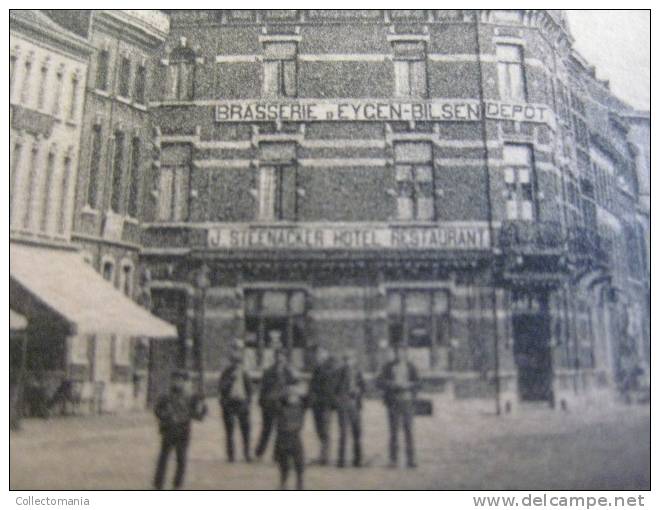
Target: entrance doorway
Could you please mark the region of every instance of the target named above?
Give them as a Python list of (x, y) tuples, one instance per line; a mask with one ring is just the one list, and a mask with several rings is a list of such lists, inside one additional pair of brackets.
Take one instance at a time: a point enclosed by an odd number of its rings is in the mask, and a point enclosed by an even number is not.
[(521, 313), (513, 317), (514, 354), (518, 375), (518, 385), (520, 398), (524, 401), (552, 401), (552, 362), (550, 342), (550, 321), (548, 315), (543, 313)]

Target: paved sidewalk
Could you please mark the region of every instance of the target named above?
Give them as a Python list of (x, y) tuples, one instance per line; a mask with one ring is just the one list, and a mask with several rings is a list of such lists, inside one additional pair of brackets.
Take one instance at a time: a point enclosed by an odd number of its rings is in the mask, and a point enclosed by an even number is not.
[[(364, 447), (367, 466), (360, 469), (308, 466), (305, 474), (306, 488), (317, 489), (642, 489), (650, 487), (650, 410), (648, 406), (601, 406), (566, 413), (538, 407), (523, 408), (513, 416), (497, 417), (466, 403), (436, 403), (434, 417), (415, 419), (419, 469), (387, 469), (387, 426), (384, 408), (380, 401), (367, 401), (364, 412)], [(147, 412), (127, 414), (23, 421), (23, 430), (10, 435), (10, 487), (14, 489), (149, 489), (159, 445), (155, 419)], [(269, 452), (262, 463), (226, 463), (224, 451), (224, 439), (217, 402), (209, 400), (210, 412), (205, 421), (194, 425), (185, 489), (271, 489), (277, 487), (278, 475)], [(316, 457), (319, 449), (309, 412), (306, 417), (304, 443), (308, 461)], [(252, 442), (256, 442), (259, 429), (259, 412), (254, 408)], [(336, 447), (337, 425), (332, 422), (333, 453)]]

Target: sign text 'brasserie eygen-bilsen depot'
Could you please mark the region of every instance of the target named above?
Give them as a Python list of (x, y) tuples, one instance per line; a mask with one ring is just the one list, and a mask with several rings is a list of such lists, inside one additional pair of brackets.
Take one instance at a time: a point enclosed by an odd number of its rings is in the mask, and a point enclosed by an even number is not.
[(296, 121), (310, 122), (319, 121), (441, 121), (449, 122), (466, 121), (478, 121), (482, 119), (524, 121), (554, 125), (553, 112), (545, 105), (496, 101), (460, 100), (445, 100), (437, 99), (417, 101), (413, 100), (323, 99), (300, 99), (296, 100), (276, 101), (247, 100), (215, 102), (215, 121), (220, 122)]

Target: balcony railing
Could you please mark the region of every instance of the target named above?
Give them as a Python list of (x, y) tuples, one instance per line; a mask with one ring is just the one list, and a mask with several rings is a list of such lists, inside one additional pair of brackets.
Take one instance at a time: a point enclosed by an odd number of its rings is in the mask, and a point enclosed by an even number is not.
[(524, 252), (537, 253), (558, 252), (562, 250), (564, 246), (564, 239), (562, 233), (561, 225), (557, 222), (538, 222), (516, 221), (507, 221), (502, 223), (498, 237), (498, 245), (500, 249), (506, 252)]

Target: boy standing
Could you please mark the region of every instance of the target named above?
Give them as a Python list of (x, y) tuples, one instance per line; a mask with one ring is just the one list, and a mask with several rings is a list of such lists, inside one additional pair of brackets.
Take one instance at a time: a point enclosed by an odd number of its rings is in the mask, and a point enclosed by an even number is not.
[(296, 475), (296, 490), (303, 490), (304, 454), (301, 436), (301, 431), (304, 422), (305, 402), (299, 390), (293, 383), (286, 387), (286, 394), (281, 400), (277, 417), (277, 434), (275, 444), (275, 459), (279, 465), (280, 477), (280, 490), (286, 490), (290, 464), (293, 463)]

